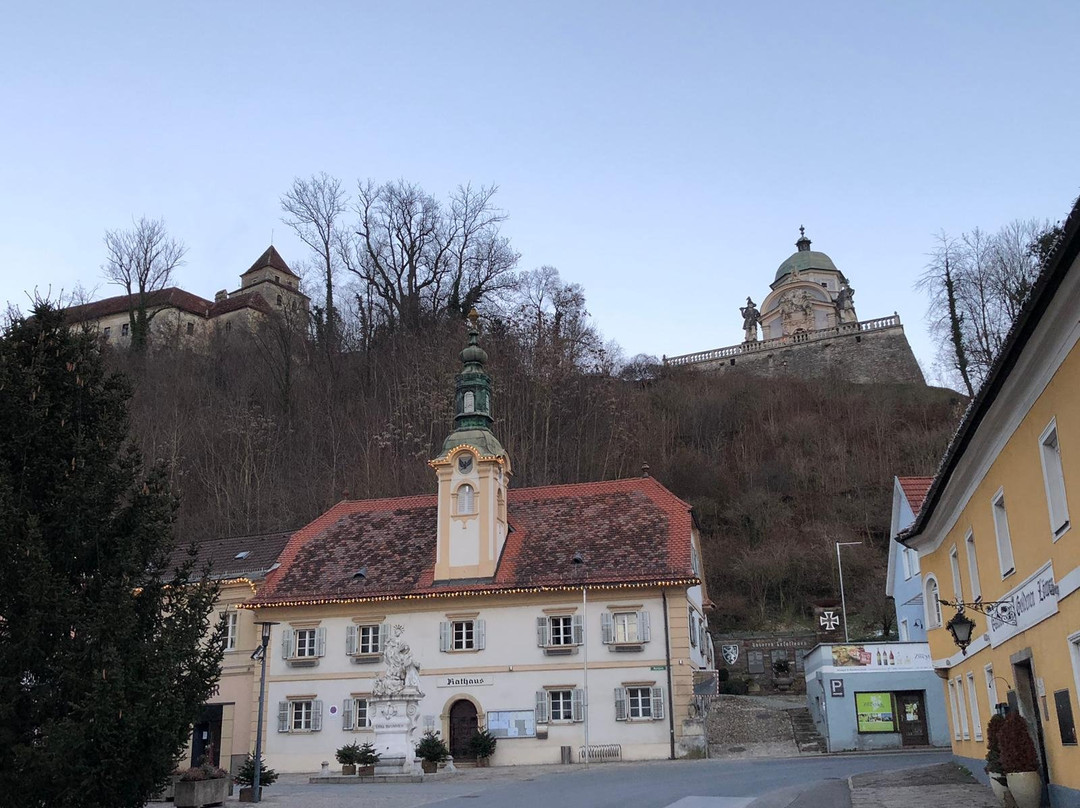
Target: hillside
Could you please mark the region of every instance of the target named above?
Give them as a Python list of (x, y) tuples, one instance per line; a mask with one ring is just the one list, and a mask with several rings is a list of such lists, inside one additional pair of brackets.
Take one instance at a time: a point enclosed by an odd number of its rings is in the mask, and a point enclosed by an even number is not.
[[(811, 382), (659, 371), (646, 381), (627, 381), (599, 362), (585, 367), (559, 346), (530, 344), (497, 324), (483, 339), (494, 381), (496, 432), (512, 456), (515, 487), (640, 475), (643, 462), (658, 479), (694, 506), (703, 531), (714, 625), (739, 629), (798, 624), (810, 599), (836, 594), (833, 541), (863, 540), (867, 546), (845, 556), (845, 581), (853, 607), (872, 625), (891, 612), (884, 602), (883, 581), (893, 474), (931, 474), (963, 407), (955, 392), (911, 386), (856, 386), (825, 380)], [(132, 430), (145, 455), (168, 463), (181, 503), (177, 523), (181, 539), (296, 528), (339, 500), (433, 492), (435, 479), (427, 464), (451, 427), (451, 394), (464, 332), (457, 324), (397, 335), (363, 352), (330, 355), (271, 327), (252, 337), (235, 333), (213, 343), (207, 355), (162, 350), (142, 358), (117, 352), (111, 361), (134, 381)]]

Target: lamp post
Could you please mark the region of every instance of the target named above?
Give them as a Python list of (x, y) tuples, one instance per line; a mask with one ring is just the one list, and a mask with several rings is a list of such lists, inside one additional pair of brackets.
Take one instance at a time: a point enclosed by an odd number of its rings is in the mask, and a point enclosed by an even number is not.
[(588, 769), (590, 759), (589, 738), (589, 723), (588, 706), (589, 702), (588, 677), (587, 594), (584, 569), (585, 559), (581, 552), (576, 552), (572, 559), (572, 564), (580, 566), (583, 572), (582, 589), (582, 622), (583, 676), (583, 718), (584, 740), (584, 764)]
[(264, 621), (254, 623), (261, 627), (261, 644), (256, 652), (261, 658), (260, 686), (258, 704), (258, 712), (256, 734), (254, 769), (252, 787), (252, 802), (261, 802), (261, 796), (262, 737), (263, 729), (265, 693), (266, 665), (267, 649), (271, 633), (271, 628), (279, 623), (271, 621)]
[(848, 623), (846, 611), (846, 601), (843, 578), (840, 548), (843, 546), (853, 546), (862, 544), (862, 542), (836, 542), (836, 551), (840, 584), (840, 589), (842, 605), (842, 612), (844, 627), (845, 643), (849, 643), (849, 636)]
[(951, 634), (955, 644), (961, 649), (962, 655), (966, 656), (966, 649), (970, 645), (972, 633), (975, 625), (973, 621), (967, 617), (964, 611), (964, 607), (961, 605), (957, 612), (946, 624), (946, 628)]

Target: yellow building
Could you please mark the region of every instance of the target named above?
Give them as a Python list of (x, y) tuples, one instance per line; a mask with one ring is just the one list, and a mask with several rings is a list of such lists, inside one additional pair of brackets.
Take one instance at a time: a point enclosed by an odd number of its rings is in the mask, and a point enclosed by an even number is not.
[[(1080, 712), (1080, 593), (1080, 534), (1070, 520), (1080, 517), (1080, 268), (1080, 203), (1066, 222), (1064, 237), (1050, 263), (1036, 283), (994, 365), (953, 439), (916, 521), (899, 539), (918, 552), (922, 571), (929, 645), (935, 668), (944, 681), (956, 758), (984, 780), (985, 727), (998, 705), (1007, 705), (1027, 719), (1040, 754), (1043, 780), (1052, 806), (1080, 806), (1080, 757), (1074, 720)], [(960, 607), (975, 624), (966, 654), (959, 649), (945, 626)]]

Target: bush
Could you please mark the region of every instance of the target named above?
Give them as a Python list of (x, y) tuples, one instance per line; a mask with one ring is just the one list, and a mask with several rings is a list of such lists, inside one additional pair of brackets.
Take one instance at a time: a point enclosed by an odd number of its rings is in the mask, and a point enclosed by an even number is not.
[(425, 732), (416, 748), (416, 755), (425, 761), (439, 763), (445, 761), (449, 756), (449, 751), (446, 745), (440, 737), (437, 731), (429, 730)]
[(730, 679), (725, 681), (721, 681), (718, 686), (718, 693), (726, 695), (746, 695), (749, 691), (749, 685), (746, 679)]
[(999, 735), (1001, 769), (1004, 774), (1021, 772), (1038, 771), (1039, 767), (1037, 754), (1026, 721), (1019, 713), (1014, 711), (1004, 720)]
[(485, 729), (477, 732), (471, 737), (469, 742), (470, 750), (476, 757), (481, 759), (491, 757), (495, 751), (497, 739)]
[(1001, 773), (1000, 748), (1000, 733), (1005, 719), (999, 715), (994, 715), (988, 722), (986, 730), (986, 739), (987, 747), (985, 772)]
[[(249, 754), (239, 769), (234, 779), (235, 783), (241, 786), (253, 786), (255, 770), (255, 757), (253, 753)], [(278, 778), (276, 771), (266, 766), (265, 759), (261, 759), (259, 763), (260, 787), (272, 785)]]
[(187, 782), (196, 781), (200, 781), (224, 778), (228, 776), (228, 772), (211, 764), (204, 764), (197, 767), (192, 767), (181, 772), (179, 780)]
[(785, 677), (790, 675), (791, 670), (789, 661), (785, 659), (778, 659), (772, 663), (772, 669), (775, 675), (779, 677)]
[(367, 742), (359, 747), (356, 762), (360, 766), (369, 766), (377, 764), (381, 758), (381, 754), (376, 752), (372, 742)]
[(335, 755), (338, 762), (343, 765), (355, 765), (358, 761), (361, 750), (360, 746), (356, 742), (352, 742), (341, 747), (336, 751)]

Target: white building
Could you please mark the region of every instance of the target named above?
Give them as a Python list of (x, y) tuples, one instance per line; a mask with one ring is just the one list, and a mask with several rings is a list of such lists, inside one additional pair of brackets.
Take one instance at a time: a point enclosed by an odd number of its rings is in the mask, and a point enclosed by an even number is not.
[(275, 621), (269, 659), (265, 748), (269, 763), (281, 772), (314, 771), (344, 743), (374, 741), (366, 705), (375, 678), (383, 669), (381, 654), (392, 631), (420, 665), (418, 732), (436, 728), (447, 741), (456, 760), (469, 758), (468, 741), (479, 726), (500, 737), (494, 764), (559, 763), (564, 746), (580, 761), (587, 738), (592, 754), (614, 744), (624, 760), (679, 756), (704, 745), (703, 727), (693, 709), (693, 671), (714, 668), (706, 620), (699, 534), (689, 507), (651, 477), (512, 490), (510, 457), (491, 431), (491, 389), (473, 313), (463, 371), (457, 376), (455, 429), (431, 464), (438, 478), (438, 495), (342, 502), (293, 536), (268, 582), (245, 607), (257, 609), (256, 619)]

